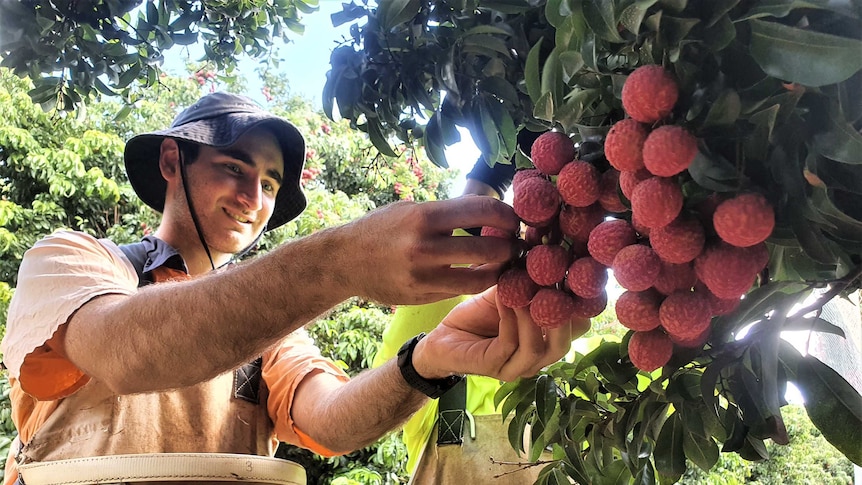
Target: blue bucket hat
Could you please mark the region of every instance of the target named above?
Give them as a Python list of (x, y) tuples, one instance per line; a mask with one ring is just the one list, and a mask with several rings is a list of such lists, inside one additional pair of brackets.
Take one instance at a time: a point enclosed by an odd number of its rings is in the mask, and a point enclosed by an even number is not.
[(299, 184), (305, 159), (305, 141), (298, 129), (288, 121), (266, 111), (248, 97), (227, 93), (217, 92), (205, 96), (179, 114), (168, 129), (137, 135), (127, 142), (124, 152), (125, 168), (132, 187), (144, 203), (159, 212), (163, 212), (167, 185), (159, 170), (160, 145), (165, 138), (173, 138), (218, 148), (227, 147), (234, 144), (244, 134), (252, 128), (264, 126), (274, 134), (280, 145), (284, 164), (284, 179), (276, 198), (273, 213), (267, 225), (266, 231), (275, 229), (298, 216), (306, 208), (306, 199)]

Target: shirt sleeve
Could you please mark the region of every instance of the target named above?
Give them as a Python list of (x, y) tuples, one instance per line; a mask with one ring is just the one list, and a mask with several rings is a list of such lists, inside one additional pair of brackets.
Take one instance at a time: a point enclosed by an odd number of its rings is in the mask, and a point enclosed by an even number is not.
[(340, 454), (330, 450), (316, 442), (297, 427), (292, 418), (291, 408), (295, 392), (303, 378), (314, 372), (325, 372), (335, 376), (345, 382), (349, 380), (348, 376), (331, 361), (323, 357), (311, 338), (304, 329), (299, 329), (290, 335), (275, 349), (267, 352), (263, 355), (262, 376), (269, 390), (267, 405), (269, 414), (274, 424), (276, 435), (279, 440), (305, 448), (323, 456), (334, 456)]
[(11, 377), (18, 379), (23, 390), (39, 400), (58, 399), (69, 395), (89, 381), (87, 376), (73, 364), (53, 350), (50, 341), (59, 327), (67, 321), (84, 304), (96, 297), (107, 294), (132, 294), (137, 290), (138, 277), (133, 268), (117, 246), (105, 240), (99, 240), (83, 233), (62, 231), (42, 239), (26, 252), (19, 269), (17, 286), (9, 307), (6, 334), (0, 346)]

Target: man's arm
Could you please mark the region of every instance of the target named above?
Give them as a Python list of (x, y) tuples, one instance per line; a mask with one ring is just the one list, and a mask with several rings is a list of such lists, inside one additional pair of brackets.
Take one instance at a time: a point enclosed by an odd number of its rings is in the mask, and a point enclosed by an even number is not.
[[(359, 220), (294, 241), (238, 268), (181, 282), (152, 285), (131, 296), (107, 295), (88, 301), (58, 331), (57, 350), (88, 375), (102, 381), (119, 394), (161, 390), (195, 384), (242, 364), (343, 300), (355, 295), (388, 304), (422, 303), (467, 293), (476, 293), (494, 284), (502, 265), (516, 254), (515, 243), (497, 238), (462, 238), (450, 236), (454, 228), (486, 225), (515, 230), (519, 221), (509, 206), (486, 196), (420, 204), (396, 203), (371, 212)], [(472, 267), (451, 267), (455, 264), (468, 264)]]
[[(507, 309), (495, 301), (497, 290), (493, 288), (460, 304), (425, 338), (419, 341), (413, 353), (413, 364), (420, 375), (428, 379), (442, 378), (455, 374), (470, 374), (485, 375), (507, 381), (536, 374), (540, 369), (557, 361), (567, 353), (573, 339), (583, 334), (589, 327), (589, 321), (575, 318), (559, 328), (544, 331), (533, 322), (527, 309)], [(319, 443), (334, 451), (348, 452), (368, 445), (390, 430), (396, 428), (427, 401), (427, 397), (407, 385), (393, 359), (378, 368), (368, 370), (346, 383), (323, 373), (311, 374), (305, 378), (298, 388), (291, 406), (291, 414), (296, 425)]]

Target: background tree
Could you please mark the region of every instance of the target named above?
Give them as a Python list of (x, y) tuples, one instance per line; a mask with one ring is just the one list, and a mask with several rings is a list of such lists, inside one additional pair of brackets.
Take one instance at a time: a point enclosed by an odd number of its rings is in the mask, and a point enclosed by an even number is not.
[(151, 88), (159, 83), (165, 50), (198, 43), (203, 46), (206, 59), (216, 65), (220, 71), (230, 73), (235, 69), (237, 57), (243, 55), (260, 58), (271, 54), (277, 40), (289, 41), (292, 34), (304, 32), (301, 16), (317, 10), (318, 0), (283, 0), (271, 1), (251, 0), (196, 1), (184, 0), (89, 0), (31, 1), (3, 0), (0, 5), (0, 66), (7, 67), (20, 76), (30, 76), (35, 83), (30, 92), (32, 99), (47, 109), (57, 106), (69, 111), (100, 95), (120, 96), (128, 103), (133, 103), (145, 96), (136, 86)]

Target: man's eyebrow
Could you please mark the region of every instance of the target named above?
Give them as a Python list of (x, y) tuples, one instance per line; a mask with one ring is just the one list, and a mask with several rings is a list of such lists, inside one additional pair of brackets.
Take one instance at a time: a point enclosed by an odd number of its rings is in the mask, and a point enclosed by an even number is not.
[[(216, 148), (216, 150), (224, 155), (234, 158), (252, 167), (256, 167), (257, 165), (248, 152), (244, 150), (236, 148), (227, 147), (225, 148)], [(276, 169), (269, 169), (266, 173), (280, 185), (283, 183), (283, 177)]]

